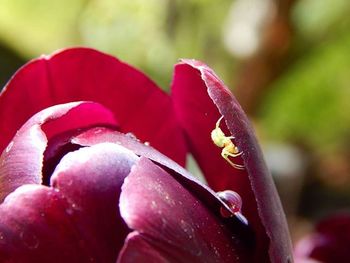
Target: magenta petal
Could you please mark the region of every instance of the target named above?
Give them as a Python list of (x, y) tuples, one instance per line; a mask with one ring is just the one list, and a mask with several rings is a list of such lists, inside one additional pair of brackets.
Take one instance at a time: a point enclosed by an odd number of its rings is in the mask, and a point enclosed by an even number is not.
[(129, 230), (120, 216), (119, 212), (118, 203), (121, 185), (125, 177), (129, 174), (131, 167), (138, 159), (133, 153), (118, 145), (106, 143), (84, 148), (66, 155), (59, 164), (52, 178), (54, 188), (37, 185), (25, 185), (18, 188), (6, 197), (5, 201), (0, 206), (0, 262), (58, 262), (115, 262), (119, 251), (122, 247)]
[[(42, 179), (43, 154), (47, 144), (48, 139), (57, 134), (72, 129), (89, 127), (95, 125), (113, 125), (115, 122), (111, 113), (102, 106), (98, 104), (89, 102), (77, 102), (61, 105), (54, 106), (38, 113), (25, 123), (25, 125), (21, 128), (5, 150), (3, 152), (0, 158), (0, 203), (6, 196), (6, 195), (21, 185), (26, 184), (40, 184)], [(89, 116), (95, 117), (91, 120)]]
[(128, 226), (138, 232), (150, 246), (155, 247), (165, 256), (169, 262), (248, 262), (248, 256), (239, 238), (221, 223), (218, 217), (213, 214), (196, 198), (166, 172), (147, 159), (141, 157), (140, 161), (134, 166), (131, 172), (124, 182), (120, 199), (120, 208), (121, 214)]
[[(243, 213), (256, 231), (258, 249), (256, 255), (258, 261), (287, 262), (291, 261), (291, 246), (285, 217), (272, 179), (265, 165), (260, 148), (247, 118), (240, 106), (228, 89), (212, 70), (202, 63), (194, 60), (185, 60), (176, 66), (172, 89), (172, 94), (174, 105), (178, 119), (190, 140), (190, 149), (203, 171), (210, 186), (219, 191), (229, 189), (236, 191), (242, 196), (243, 204)], [(241, 157), (246, 170), (238, 170), (230, 166), (220, 155), (221, 150), (211, 142), (210, 134), (221, 114), (223, 115), (228, 129), (227, 136), (235, 136), (235, 143), (243, 153)], [(240, 157), (233, 160), (240, 163)]]
[[(121, 131), (134, 133), (141, 140), (151, 142), (153, 146), (184, 166), (186, 149), (184, 139), (175, 119), (170, 97), (162, 91), (148, 78), (141, 72), (109, 55), (87, 48), (74, 48), (65, 50), (48, 57), (42, 57), (27, 64), (18, 71), (7, 85), (0, 97), (0, 129), (2, 133), (0, 141), (0, 149), (4, 149), (21, 125), (33, 114), (49, 106), (75, 101), (93, 101), (101, 103), (113, 112), (120, 126)], [(171, 143), (176, 140), (176, 144)]]
[(45, 186), (37, 185), (26, 185), (19, 188), (8, 196), (5, 202), (0, 205), (0, 262), (52, 263), (69, 262), (75, 262), (80, 263), (89, 262), (91, 253), (84, 245), (76, 229), (76, 225), (73, 221), (70, 213), (71, 205), (64, 199), (60, 193)]
[(117, 255), (123, 244), (125, 238), (129, 231), (119, 214), (118, 203), (121, 186), (126, 176), (128, 175), (133, 164), (137, 161), (138, 157), (130, 151), (116, 144), (107, 143), (103, 143), (90, 147), (82, 148), (77, 151), (69, 153), (62, 159), (51, 178), (52, 185), (59, 190), (72, 206), (71, 212), (76, 220), (76, 227), (85, 243), (95, 254), (95, 262), (111, 262), (116, 259)]
[(146, 258), (148, 263), (170, 263), (167, 256), (162, 254), (157, 248), (152, 246), (144, 237), (140, 235), (136, 232), (132, 232), (127, 236), (124, 247), (119, 254), (118, 258), (117, 263), (127, 263), (144, 262)]

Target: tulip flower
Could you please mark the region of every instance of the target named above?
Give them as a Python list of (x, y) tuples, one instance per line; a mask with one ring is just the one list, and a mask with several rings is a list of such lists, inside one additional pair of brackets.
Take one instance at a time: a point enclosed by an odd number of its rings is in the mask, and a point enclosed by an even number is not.
[[(243, 111), (229, 90), (209, 67), (195, 60), (181, 60), (175, 67), (170, 94), (165, 93), (143, 73), (113, 57), (88, 48), (72, 48), (33, 60), (21, 68), (10, 80), (0, 95), (0, 192), (0, 262), (292, 262), (291, 247), (285, 217), (271, 177), (267, 169), (253, 131)], [(209, 185), (202, 183), (185, 170), (187, 153), (194, 155)], [(219, 147), (212, 141), (211, 133), (221, 116), (220, 128), (226, 137), (225, 146)], [(236, 147), (237, 156), (228, 159), (239, 166), (234, 167), (221, 156), (222, 147)]]

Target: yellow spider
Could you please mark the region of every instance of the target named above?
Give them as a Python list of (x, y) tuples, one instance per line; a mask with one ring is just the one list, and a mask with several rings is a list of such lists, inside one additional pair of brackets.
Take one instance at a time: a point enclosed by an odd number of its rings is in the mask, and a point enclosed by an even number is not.
[(244, 166), (232, 162), (229, 158), (230, 157), (235, 157), (239, 156), (243, 153), (239, 151), (237, 147), (237, 146), (230, 140), (235, 138), (233, 136), (229, 136), (229, 137), (224, 134), (220, 127), (220, 123), (223, 118), (223, 115), (216, 123), (215, 129), (211, 132), (211, 138), (215, 145), (221, 148), (223, 148), (221, 154), (222, 157), (232, 166), (237, 169), (243, 170)]

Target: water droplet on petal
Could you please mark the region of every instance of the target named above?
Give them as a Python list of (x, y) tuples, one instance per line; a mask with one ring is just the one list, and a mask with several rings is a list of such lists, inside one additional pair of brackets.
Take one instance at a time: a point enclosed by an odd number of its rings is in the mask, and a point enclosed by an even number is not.
[(242, 205), (242, 200), (239, 194), (233, 191), (229, 190), (224, 190), (226, 191), (218, 192), (217, 193), (218, 197), (228, 206), (228, 209), (222, 206), (220, 211), (222, 216), (225, 217), (230, 217), (237, 213), (240, 213)]
[(20, 237), (21, 239), (24, 243), (29, 249), (34, 249), (38, 248), (39, 244), (39, 241), (36, 235), (32, 233), (23, 231), (23, 232), (20, 233)]

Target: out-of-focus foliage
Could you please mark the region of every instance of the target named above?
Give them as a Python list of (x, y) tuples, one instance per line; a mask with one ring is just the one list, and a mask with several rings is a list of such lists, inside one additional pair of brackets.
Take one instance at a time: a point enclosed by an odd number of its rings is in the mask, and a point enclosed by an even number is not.
[(350, 19), (348, 15), (350, 8), (350, 2), (345, 0), (327, 0), (323, 1), (311, 0), (305, 0), (299, 2), (294, 11), (294, 17), (296, 28), (300, 38), (298, 45), (301, 50), (297, 60), (283, 76), (273, 84), (272, 92), (262, 107), (263, 125), (272, 138), (284, 140), (298, 140), (319, 151), (332, 151), (344, 147), (348, 147), (350, 142), (350, 33)]
[(57, 49), (67, 46), (80, 44), (79, 37), (79, 33), (77, 30), (77, 24), (79, 21), (79, 14), (85, 1), (81, 0), (52, 0), (48, 1), (44, 0), (0, 0), (0, 40), (10, 46), (23, 56), (27, 58), (31, 58), (44, 53), (49, 53)]
[(166, 22), (167, 18), (167, 1), (155, 0), (146, 1), (142, 0), (129, 1), (125, 0), (115, 1), (110, 1), (103, 0), (99, 1), (91, 1), (83, 12), (80, 21), (80, 30), (83, 43), (107, 52), (114, 54), (120, 58), (145, 69), (152, 72), (155, 79), (160, 78), (163, 80), (163, 76), (170, 76), (170, 67), (176, 59), (174, 52), (174, 46), (167, 34)]
[(25, 60), (18, 55), (17, 53), (10, 49), (5, 46), (0, 42), (0, 90), (1, 90), (3, 86), (4, 86), (10, 75), (25, 63)]
[(134, 1), (122, 0), (117, 1), (102, 0), (89, 2), (82, 15), (80, 22), (81, 35), (83, 43), (100, 49), (113, 54), (142, 68), (164, 87), (169, 86), (172, 66), (177, 59), (185, 57), (203, 59), (217, 66), (222, 73), (227, 75), (230, 71), (224, 66), (231, 63), (226, 59), (227, 55), (220, 40), (221, 32), (221, 26), (225, 17), (221, 15), (228, 7), (231, 1), (225, 0), (221, 1), (220, 5), (212, 1), (206, 0), (175, 1), (169, 0), (138, 0)]
[(331, 31), (335, 28), (340, 28), (349, 29), (345, 27), (349, 25), (349, 21), (350, 20), (346, 19), (349, 13), (350, 9), (349, 0), (325, 0), (321, 1), (317, 0), (301, 0), (296, 6), (293, 15), (293, 21), (296, 26), (302, 34), (306, 39), (311, 39), (320, 36), (324, 35), (327, 31)]
[(226, 77), (231, 73), (233, 61), (228, 59), (229, 55), (225, 50), (221, 41), (222, 25), (228, 8), (231, 2), (230, 0), (221, 0), (219, 5), (215, 1), (205, 0), (136, 0), (132, 1), (126, 0), (76, 0), (72, 1), (64, 0), (2, 0), (0, 11), (0, 40), (9, 45), (24, 57), (29, 58), (35, 57), (43, 53), (50, 53), (59, 48), (75, 45), (81, 45), (93, 47), (116, 56), (143, 69), (165, 88), (169, 87), (172, 65), (180, 58), (195, 58), (204, 60)]
[[(289, 63), (287, 68), (279, 78), (272, 83), (270, 91), (261, 105), (258, 121), (268, 139), (298, 146), (304, 154), (299, 155), (305, 162), (307, 168), (299, 174), (304, 174), (303, 183), (299, 185), (292, 183), (288, 186), (294, 194), (302, 188), (299, 203), (299, 215), (310, 218), (320, 218), (339, 209), (350, 209), (350, 162), (350, 28), (350, 2), (346, 0), (299, 0), (293, 9), (292, 18), (295, 34)], [(290, 202), (287, 198), (285, 202), (287, 208)]]
[(264, 112), (264, 125), (274, 139), (296, 139), (308, 142), (317, 149), (330, 150), (328, 147), (341, 147), (349, 135), (350, 125), (350, 34), (324, 45), (317, 47), (295, 64), (288, 73), (275, 83), (274, 88), (275, 92), (265, 101)]

